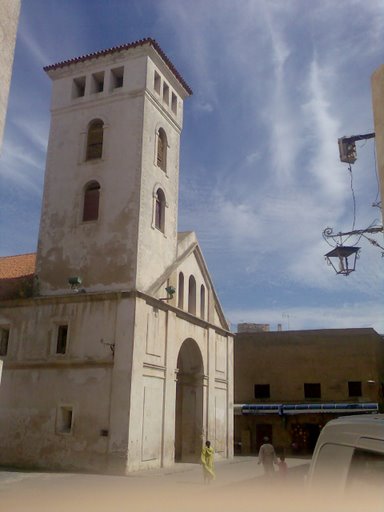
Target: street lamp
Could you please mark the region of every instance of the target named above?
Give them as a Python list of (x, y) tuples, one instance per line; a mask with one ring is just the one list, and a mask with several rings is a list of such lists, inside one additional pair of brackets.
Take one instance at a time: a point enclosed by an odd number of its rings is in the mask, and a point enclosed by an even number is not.
[[(361, 247), (345, 246), (337, 246), (325, 255), (326, 260), (328, 264), (332, 266), (337, 274), (348, 275), (355, 270), (356, 261), (360, 248)], [(331, 258), (335, 259), (335, 265), (332, 259)]]
[(160, 299), (161, 301), (165, 301), (172, 300), (175, 293), (176, 293), (176, 289), (172, 286), (167, 286), (165, 289), (165, 290), (167, 293), (167, 297), (161, 298)]

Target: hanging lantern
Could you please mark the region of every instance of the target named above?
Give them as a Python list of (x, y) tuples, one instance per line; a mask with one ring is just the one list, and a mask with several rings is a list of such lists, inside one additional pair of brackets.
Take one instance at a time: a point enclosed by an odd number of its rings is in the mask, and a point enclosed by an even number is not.
[(332, 251), (328, 252), (325, 256), (327, 263), (332, 266), (337, 274), (348, 275), (355, 270), (356, 261), (360, 248), (361, 247), (341, 246), (336, 246)]

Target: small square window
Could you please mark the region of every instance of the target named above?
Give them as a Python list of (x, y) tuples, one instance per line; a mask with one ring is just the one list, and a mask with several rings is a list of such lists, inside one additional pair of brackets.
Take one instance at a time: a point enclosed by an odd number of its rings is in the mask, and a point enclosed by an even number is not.
[(111, 70), (111, 90), (112, 90), (123, 87), (124, 75), (124, 67), (120, 67)]
[(73, 406), (60, 406), (58, 410), (56, 426), (56, 432), (63, 434), (68, 434), (72, 432), (73, 424)]
[(169, 104), (169, 87), (164, 81), (163, 88), (163, 99), (164, 103)]
[(257, 398), (265, 399), (266, 398), (270, 398), (270, 385), (268, 384), (255, 384), (254, 387), (254, 397)]
[(321, 387), (320, 383), (304, 383), (304, 394), (305, 398), (312, 399), (317, 399), (321, 398)]
[(57, 329), (57, 334), (56, 353), (59, 354), (64, 354), (66, 353), (67, 345), (68, 329), (68, 325), (59, 325)]
[(161, 78), (159, 74), (155, 71), (154, 74), (154, 90), (159, 94), (160, 94), (161, 86)]
[(86, 78), (84, 75), (83, 77), (79, 77), (74, 79), (73, 82), (73, 98), (83, 97), (85, 94), (85, 90)]
[(362, 395), (362, 385), (361, 381), (349, 381), (348, 383), (348, 387), (349, 397), (361, 397)]
[(177, 114), (177, 97), (172, 91), (172, 95), (171, 108), (173, 113), (176, 114)]
[(0, 330), (0, 356), (6, 356), (8, 351), (8, 345), (10, 329), (6, 327), (1, 327)]
[(104, 88), (104, 72), (100, 72), (92, 75), (92, 79), (91, 92), (94, 93), (98, 93), (103, 92)]

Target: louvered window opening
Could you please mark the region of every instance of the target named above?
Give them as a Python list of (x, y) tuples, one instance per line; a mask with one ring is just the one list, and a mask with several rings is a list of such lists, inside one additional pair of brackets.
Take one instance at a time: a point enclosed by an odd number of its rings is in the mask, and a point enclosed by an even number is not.
[(163, 232), (164, 232), (165, 220), (165, 197), (163, 191), (159, 188), (156, 194), (155, 213), (155, 224), (156, 228)]
[(86, 160), (98, 159), (102, 157), (103, 139), (103, 121), (94, 121), (90, 126), (88, 131)]

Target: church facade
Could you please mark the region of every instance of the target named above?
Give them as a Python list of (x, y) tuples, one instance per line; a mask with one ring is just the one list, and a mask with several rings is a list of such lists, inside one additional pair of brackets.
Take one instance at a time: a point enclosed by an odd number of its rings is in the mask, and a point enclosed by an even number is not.
[(179, 150), (183, 118), (183, 102), (192, 91), (155, 41), (147, 39), (45, 67), (53, 84), (50, 131), (37, 255), (24, 255), (0, 259), (0, 284), (4, 284), (0, 312), (2, 375), (0, 390), (0, 465), (121, 473), (198, 460), (203, 441), (210, 439), (219, 458), (233, 456), (233, 340), (194, 232), (177, 233)]

